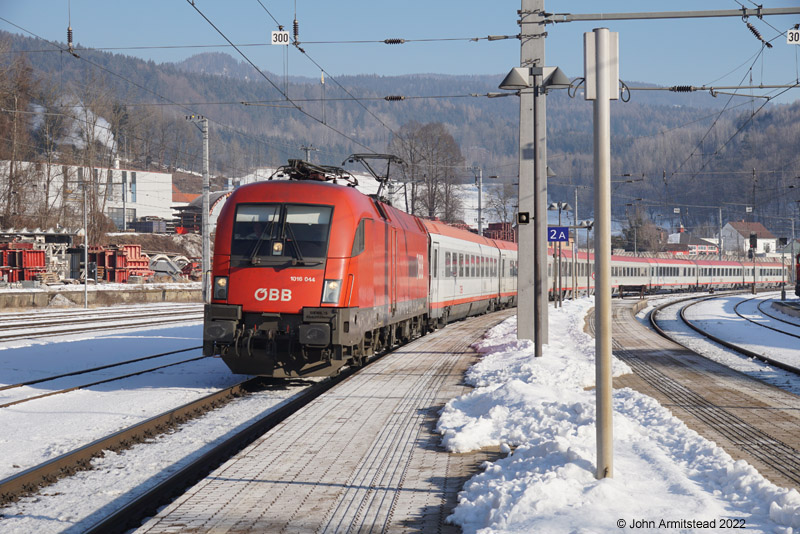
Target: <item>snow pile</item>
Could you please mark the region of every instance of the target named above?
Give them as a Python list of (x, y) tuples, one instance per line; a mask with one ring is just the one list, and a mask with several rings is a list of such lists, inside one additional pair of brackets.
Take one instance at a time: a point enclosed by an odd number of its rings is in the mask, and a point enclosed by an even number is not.
[(64, 308), (75, 307), (76, 304), (60, 293), (58, 293), (52, 297), (49, 302), (48, 305), (49, 308)]
[[(461, 526), (465, 533), (577, 533), (618, 532), (623, 528), (656, 532), (670, 528), (684, 532), (713, 528), (726, 528), (742, 521), (748, 532), (790, 533), (800, 529), (800, 493), (775, 486), (744, 461), (734, 461), (726, 452), (688, 428), (653, 399), (628, 388), (614, 391), (614, 478), (596, 480), (595, 398), (594, 385), (594, 340), (583, 332), (583, 318), (593, 303), (586, 298), (551, 311), (549, 341), (542, 358), (535, 358), (533, 343), (516, 340), (515, 317), (493, 329), (476, 348), (487, 355), (467, 373), (467, 381), (477, 389), (446, 404), (437, 427), (448, 450), (462, 452), (498, 445), (508, 456), (485, 466), (485, 471), (472, 478), (460, 494), (459, 504), (448, 520)], [(613, 369), (615, 377), (630, 371), (628, 367), (615, 359)]]

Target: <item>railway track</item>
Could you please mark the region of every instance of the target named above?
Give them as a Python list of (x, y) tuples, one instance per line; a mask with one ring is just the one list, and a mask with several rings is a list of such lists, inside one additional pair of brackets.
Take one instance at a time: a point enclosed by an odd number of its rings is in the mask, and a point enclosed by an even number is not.
[[(0, 505), (16, 500), (77, 471), (91, 469), (91, 460), (105, 451), (126, 448), (164, 432), (185, 421), (199, 416), (249, 392), (271, 388), (282, 389), (286, 388), (286, 381), (256, 377), (166, 412), (103, 438), (13, 476), (0, 481)], [(165, 479), (86, 531), (94, 533), (123, 532), (129, 528), (137, 526), (140, 520), (153, 514), (176, 494), (181, 492), (276, 425), (331, 388), (361, 370), (361, 368), (346, 368), (338, 375), (313, 384), (248, 425)], [(369, 364), (391, 352), (386, 351), (370, 359)]]
[(160, 433), (172, 427), (176, 424), (198, 416), (235, 398), (244, 394), (257, 383), (258, 379), (251, 379), (173, 409), (105, 437), (17, 474), (0, 481), (0, 505), (13, 501), (76, 471), (89, 469), (91, 460), (106, 450), (116, 450), (136, 443)]
[[(689, 426), (707, 438), (715, 441), (736, 459), (745, 459), (754, 464), (759, 471), (777, 484), (796, 488), (800, 487), (800, 450), (794, 447), (800, 436), (799, 404), (796, 396), (745, 375), (695, 353), (671, 340), (666, 346), (660, 334), (644, 328), (633, 319), (630, 308), (614, 306), (613, 353), (630, 366), (635, 374), (615, 378), (615, 387), (629, 386), (656, 398), (663, 405), (669, 408)], [(593, 330), (593, 322), (590, 316), (589, 327)]]
[[(193, 362), (210, 357), (208, 356), (198, 356), (154, 367), (142, 369), (116, 376), (92, 381), (67, 387), (28, 397), (18, 399), (0, 404), (1, 409), (35, 400), (79, 390), (111, 382), (162, 370), (166, 368)], [(41, 378), (0, 387), (0, 391), (21, 388), (27, 386), (60, 380), (60, 379), (94, 373), (145, 361), (157, 358), (161, 358), (193, 350), (200, 350), (202, 346), (198, 346), (124, 361), (97, 367)]]
[(764, 315), (778, 321), (800, 328), (800, 319), (796, 318), (794, 320), (783, 318), (779, 316), (766, 311), (763, 307), (764, 302), (760, 302), (758, 306), (759, 311)]
[[(686, 302), (691, 301), (688, 305), (682, 307), (679, 314), (683, 323), (702, 336), (718, 344), (735, 351), (749, 358), (754, 358), (791, 373), (800, 375), (800, 367), (785, 362), (732, 342), (713, 334), (687, 318), (686, 309), (711, 299), (720, 297), (720, 295), (709, 297), (694, 297), (660, 305), (650, 312), (649, 317), (650, 322), (656, 332), (662, 336), (691, 350), (682, 343), (659, 326), (658, 321), (658, 314), (665, 308)], [(738, 316), (752, 324), (793, 337), (800, 339), (800, 335), (766, 325), (747, 316), (738, 310), (741, 305), (754, 300), (751, 298), (736, 304), (733, 309)], [(788, 324), (795, 324), (787, 320)]]
[(203, 305), (191, 304), (192, 305), (139, 307), (122, 309), (118, 307), (64, 312), (37, 312), (2, 314), (0, 328), (0, 342), (92, 332), (111, 331), (129, 327), (135, 328), (164, 325), (192, 321), (200, 321), (203, 317)]

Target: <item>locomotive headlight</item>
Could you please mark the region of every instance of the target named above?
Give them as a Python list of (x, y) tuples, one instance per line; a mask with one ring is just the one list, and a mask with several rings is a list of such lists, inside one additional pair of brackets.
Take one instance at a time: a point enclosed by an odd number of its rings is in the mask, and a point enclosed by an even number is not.
[(324, 282), (322, 303), (330, 303), (328, 304), (338, 303), (341, 290), (342, 281), (339, 279), (337, 280), (325, 280)]
[(228, 277), (215, 277), (213, 287), (213, 298), (217, 300), (226, 300), (228, 295)]

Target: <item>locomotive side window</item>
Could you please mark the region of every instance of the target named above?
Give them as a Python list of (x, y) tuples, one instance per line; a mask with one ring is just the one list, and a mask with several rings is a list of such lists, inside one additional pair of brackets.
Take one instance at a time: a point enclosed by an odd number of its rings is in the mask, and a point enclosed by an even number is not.
[(355, 257), (361, 254), (365, 249), (365, 229), (366, 219), (362, 219), (359, 223), (356, 230), (353, 244), (351, 253), (351, 257)]

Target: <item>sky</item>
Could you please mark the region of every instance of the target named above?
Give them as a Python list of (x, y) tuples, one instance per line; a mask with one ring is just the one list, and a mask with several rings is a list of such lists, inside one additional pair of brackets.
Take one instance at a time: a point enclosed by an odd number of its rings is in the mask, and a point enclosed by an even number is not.
[[(504, 74), (519, 64), (519, 41), (515, 39), (487, 42), (452, 41), (412, 42), (397, 46), (378, 43), (344, 44), (340, 41), (381, 41), (388, 38), (420, 39), (464, 39), (494, 35), (518, 35), (517, 12), (521, 7), (520, 0), (450, 0), (393, 2), (358, 0), (345, 2), (244, 0), (219, 1), (195, 0), (195, 6), (235, 44), (261, 44), (241, 48), (256, 65), (278, 74), (286, 69), (284, 47), (267, 45), (270, 32), (278, 28), (275, 19), (289, 31), (296, 14), (304, 50), (330, 75), (375, 74), (386, 76), (419, 73), (465, 74)], [(750, 22), (774, 47), (759, 55), (762, 46), (739, 17), (644, 21), (577, 22), (547, 26), (546, 64), (559, 66), (572, 79), (583, 75), (582, 34), (600, 26), (620, 33), (620, 72), (623, 80), (670, 85), (732, 85), (753, 84), (786, 84), (798, 81), (800, 46), (787, 44), (782, 33), (800, 22), (800, 15), (751, 18)], [(202, 51), (225, 50), (243, 60), (232, 48), (196, 48), (200, 45), (222, 45), (226, 41), (187, 0), (120, 2), (92, 0), (0, 0), (0, 29), (65, 43), (67, 25), (72, 24), (75, 45), (102, 48), (124, 48), (115, 51), (160, 62), (179, 61)], [(604, 13), (622, 12), (737, 9), (756, 5), (748, 0), (664, 1), (616, 1), (567, 0), (545, 2), (546, 9), (558, 13), (597, 13), (600, 5)], [(288, 66), (289, 74), (319, 77), (319, 68), (290, 46)], [(799, 7), (797, 0), (766, 0), (763, 8)], [(793, 89), (779, 101), (786, 102), (800, 99), (800, 89)], [(160, 47), (137, 50), (132, 47)], [(8, 23), (23, 27), (29, 34)]]

